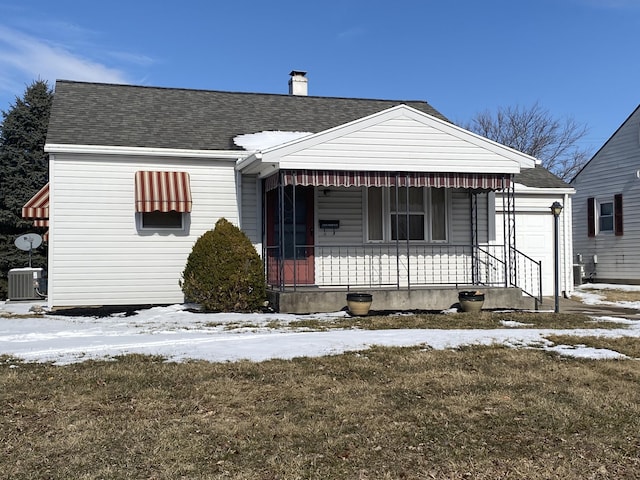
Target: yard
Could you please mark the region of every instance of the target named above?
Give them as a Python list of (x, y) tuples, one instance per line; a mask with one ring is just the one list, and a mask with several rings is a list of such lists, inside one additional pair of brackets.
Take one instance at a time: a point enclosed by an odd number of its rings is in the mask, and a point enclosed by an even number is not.
[(2, 416), (0, 466), (5, 478), (146, 479), (208, 478), (257, 479), (316, 479), (339, 478), (380, 479), (464, 478), (485, 479), (508, 478), (582, 479), (589, 478), (640, 478), (640, 371), (637, 360), (594, 360), (572, 359), (541, 351), (482, 346), (440, 351), (417, 347), (403, 348), (376, 347), (364, 352), (321, 357), (255, 362), (212, 363), (206, 362), (166, 363), (159, 358), (131, 355), (110, 362), (92, 361), (64, 366), (14, 363), (5, 358), (0, 368)]
[[(341, 316), (292, 318), (280, 316), (240, 321), (238, 317), (204, 316), (200, 322), (187, 324), (183, 311), (157, 319), (157, 310), (144, 321), (129, 317), (59, 319), (22, 314), (2, 314), (0, 342), (0, 415), (0, 468), (5, 479), (178, 479), (228, 478), (233, 479), (464, 479), (529, 478), (562, 479), (640, 479), (640, 344), (637, 320), (589, 317), (585, 315), (517, 312), (483, 312), (479, 314), (409, 315), (357, 318)], [(271, 359), (225, 361), (224, 343), (236, 349), (242, 338), (262, 340), (252, 346)], [(299, 355), (275, 355), (264, 345), (279, 341), (295, 345), (290, 338), (314, 338), (297, 346)], [(346, 334), (387, 340), (386, 345), (354, 350)], [(198, 359), (204, 332), (217, 337), (219, 342), (203, 344), (219, 353), (219, 361)], [(165, 348), (170, 339), (192, 342), (193, 355), (180, 358), (175, 347)], [(612, 302), (637, 302), (638, 294), (606, 292)], [(132, 323), (141, 338), (148, 336), (141, 356), (139, 340), (128, 342), (136, 334), (121, 329)], [(414, 332), (413, 345), (396, 347), (388, 338), (401, 338)], [(324, 351), (310, 348), (323, 337), (334, 340)], [(33, 333), (18, 336), (4, 331), (17, 325)], [(110, 347), (90, 349), (100, 335)], [(67, 330), (65, 335), (51, 326), (61, 322)], [(127, 355), (112, 355), (117, 344)], [(31, 358), (23, 343), (37, 350)], [(15, 344), (23, 361), (12, 353)]]

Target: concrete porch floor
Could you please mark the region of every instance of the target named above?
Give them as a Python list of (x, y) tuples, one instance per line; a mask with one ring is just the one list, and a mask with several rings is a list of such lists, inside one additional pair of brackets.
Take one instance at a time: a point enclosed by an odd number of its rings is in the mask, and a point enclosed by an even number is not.
[(447, 287), (430, 287), (414, 288), (410, 290), (402, 289), (371, 289), (365, 288), (359, 289), (326, 289), (318, 287), (299, 287), (295, 290), (286, 291), (268, 290), (268, 298), (271, 306), (276, 311), (283, 313), (294, 313), (301, 314), (340, 311), (347, 306), (346, 293), (371, 293), (373, 298), (371, 309), (381, 311), (444, 310), (457, 306), (459, 291), (479, 290), (485, 294), (484, 309), (536, 309), (536, 303), (534, 299), (523, 295), (519, 288), (490, 287), (469, 286)]

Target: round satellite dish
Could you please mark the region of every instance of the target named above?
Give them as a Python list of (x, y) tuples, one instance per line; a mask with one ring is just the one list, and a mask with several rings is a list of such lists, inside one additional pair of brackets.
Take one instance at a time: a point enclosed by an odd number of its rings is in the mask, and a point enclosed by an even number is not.
[(16, 239), (14, 243), (17, 248), (21, 250), (28, 251), (39, 247), (42, 243), (42, 238), (39, 234), (33, 233), (29, 233), (20, 236)]

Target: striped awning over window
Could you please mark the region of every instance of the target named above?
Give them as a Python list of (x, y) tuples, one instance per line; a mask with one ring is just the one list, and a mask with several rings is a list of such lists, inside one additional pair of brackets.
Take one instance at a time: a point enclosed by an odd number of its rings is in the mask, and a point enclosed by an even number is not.
[(166, 212), (174, 211), (179, 212), (190, 212), (192, 207), (192, 201), (190, 187), (190, 178), (188, 172), (144, 171), (138, 171), (135, 175), (135, 198), (136, 212), (153, 212), (155, 211)]
[(28, 219), (49, 219), (49, 182), (43, 187), (22, 207), (22, 217)]
[(509, 174), (465, 173), (406, 172), (355, 171), (320, 170), (285, 170), (275, 173), (266, 179), (266, 191), (272, 190), (279, 185), (280, 174), (282, 174), (282, 185), (361, 187), (389, 187), (396, 186), (448, 188), (462, 188), (486, 190), (498, 190), (508, 188), (513, 177)]

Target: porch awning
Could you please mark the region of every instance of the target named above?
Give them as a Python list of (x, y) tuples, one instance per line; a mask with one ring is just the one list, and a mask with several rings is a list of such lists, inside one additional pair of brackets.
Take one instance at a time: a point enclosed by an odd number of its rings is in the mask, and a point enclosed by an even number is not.
[(135, 198), (136, 212), (151, 212), (155, 211), (166, 212), (174, 211), (179, 212), (190, 212), (192, 207), (192, 201), (190, 187), (189, 172), (146, 171), (139, 171), (135, 173)]
[(22, 208), (22, 217), (28, 219), (48, 219), (49, 215), (49, 183), (48, 183), (38, 191)]
[(466, 173), (412, 172), (353, 171), (321, 170), (285, 170), (275, 173), (265, 179), (266, 191), (274, 189), (279, 185), (279, 179), (282, 174), (282, 185), (322, 186), (361, 187), (389, 187), (396, 186), (448, 188), (462, 188), (486, 190), (497, 190), (508, 188), (512, 179), (512, 174)]

